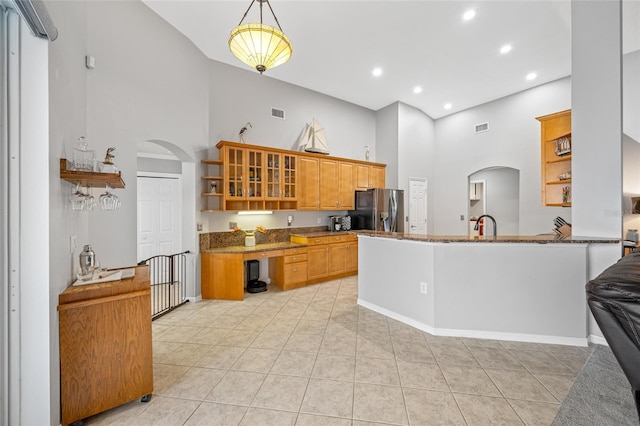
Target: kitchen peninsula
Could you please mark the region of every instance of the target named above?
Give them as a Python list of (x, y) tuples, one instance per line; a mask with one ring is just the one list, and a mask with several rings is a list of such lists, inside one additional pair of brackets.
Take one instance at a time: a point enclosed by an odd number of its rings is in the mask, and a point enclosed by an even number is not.
[(587, 310), (584, 287), (588, 279), (588, 251), (595, 245), (621, 243), (618, 239), (568, 237), (560, 240), (553, 235), (480, 237), (400, 234), (365, 231), (358, 235), (359, 253), (358, 304), (435, 335), (455, 336), (587, 346)]

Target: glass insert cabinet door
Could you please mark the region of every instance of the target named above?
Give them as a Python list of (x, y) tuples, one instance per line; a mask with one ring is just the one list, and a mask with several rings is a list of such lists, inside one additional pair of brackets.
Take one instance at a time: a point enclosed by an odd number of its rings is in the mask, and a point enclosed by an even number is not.
[(226, 172), (225, 176), (226, 178), (226, 197), (233, 199), (244, 198), (243, 178), (245, 163), (245, 150), (227, 147), (226, 162), (225, 166)]
[(282, 176), (282, 182), (283, 192), (281, 196), (282, 198), (291, 199), (296, 199), (297, 195), (296, 193), (297, 169), (297, 157), (294, 155), (283, 155)]
[(248, 177), (247, 192), (246, 196), (249, 198), (263, 198), (263, 182), (264, 168), (263, 161), (264, 153), (261, 151), (247, 150), (248, 164)]
[(266, 199), (276, 199), (280, 198), (281, 191), (280, 176), (280, 163), (282, 155), (278, 153), (270, 153), (270, 152), (266, 154), (267, 162), (266, 166), (267, 186), (267, 190)]

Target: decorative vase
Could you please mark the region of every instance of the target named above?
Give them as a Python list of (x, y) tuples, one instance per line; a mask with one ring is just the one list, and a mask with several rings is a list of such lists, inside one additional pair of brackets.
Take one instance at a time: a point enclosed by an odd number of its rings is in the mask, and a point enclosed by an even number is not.
[(251, 233), (247, 233), (245, 237), (245, 246), (250, 247), (251, 247), (255, 246), (256, 242), (255, 238), (255, 234)]

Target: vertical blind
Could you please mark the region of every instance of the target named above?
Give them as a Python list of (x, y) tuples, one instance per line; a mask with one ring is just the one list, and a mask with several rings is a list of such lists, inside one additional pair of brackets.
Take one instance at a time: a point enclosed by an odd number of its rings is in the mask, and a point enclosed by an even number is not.
[(41, 0), (10, 0), (11, 3), (25, 22), (34, 36), (47, 39), (53, 41), (57, 38), (58, 32), (49, 15), (44, 4)]

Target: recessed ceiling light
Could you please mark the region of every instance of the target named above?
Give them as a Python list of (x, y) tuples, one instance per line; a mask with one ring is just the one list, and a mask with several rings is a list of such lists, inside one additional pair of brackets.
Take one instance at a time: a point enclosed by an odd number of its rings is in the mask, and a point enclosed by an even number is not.
[(383, 68), (377, 67), (372, 70), (372, 72), (373, 76), (377, 77), (381, 76), (383, 72), (382, 69)]
[(421, 88), (423, 87), (417, 86), (415, 87), (414, 87), (413, 91), (416, 95), (417, 94), (421, 93), (423, 89)]
[(505, 45), (500, 48), (500, 52), (501, 54), (505, 54), (511, 51), (512, 50), (512, 46), (508, 44), (506, 45)]
[(452, 104), (451, 103), (447, 103), (445, 104), (444, 105), (444, 109), (449, 110), (452, 108)]
[(537, 77), (537, 73), (533, 72), (532, 72), (528, 74), (527, 73), (526, 80), (530, 81), (536, 79)]
[(468, 21), (474, 18), (476, 13), (475, 10), (471, 9), (470, 9), (463, 14), (463, 19), (466, 21)]

